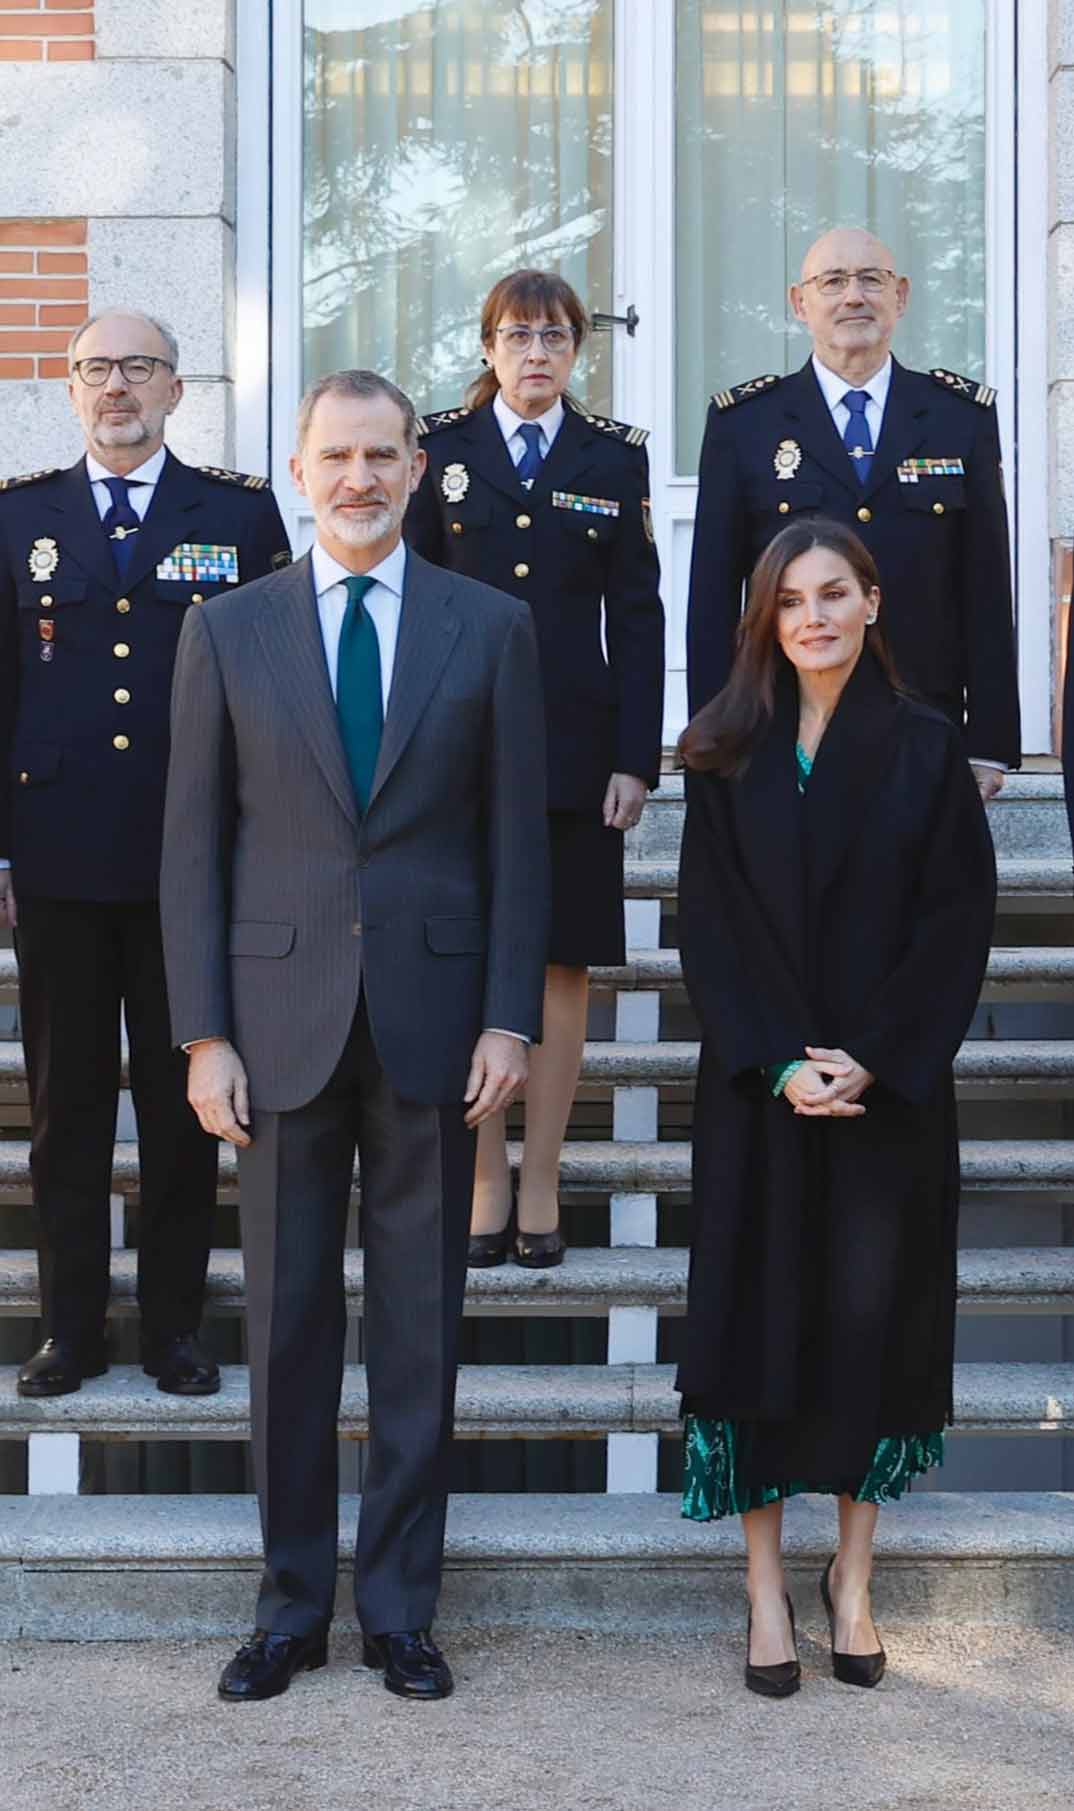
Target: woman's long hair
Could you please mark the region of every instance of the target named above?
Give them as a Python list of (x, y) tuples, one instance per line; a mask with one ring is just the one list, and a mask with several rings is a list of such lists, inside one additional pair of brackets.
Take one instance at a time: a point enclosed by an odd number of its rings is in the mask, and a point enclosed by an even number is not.
[[(791, 666), (779, 645), (777, 627), (785, 569), (796, 559), (816, 547), (828, 550), (847, 562), (865, 593), (880, 586), (876, 563), (858, 536), (845, 525), (830, 519), (812, 518), (789, 525), (777, 534), (758, 559), (750, 579), (747, 607), (737, 630), (735, 661), (725, 687), (694, 715), (678, 742), (679, 755), (687, 767), (731, 777), (744, 771), (752, 751), (773, 718), (778, 674)], [(878, 623), (866, 627), (864, 648), (874, 654), (892, 687), (903, 692), (884, 632)]]
[[(504, 314), (511, 313), (517, 320), (530, 321), (544, 317), (553, 321), (563, 314), (573, 334), (576, 353), (587, 337), (591, 324), (584, 306), (573, 288), (559, 275), (533, 270), (520, 270), (503, 277), (490, 291), (483, 306), (480, 327), (482, 345), (489, 348)], [(466, 394), (466, 404), (476, 410), (493, 399), (500, 386), (493, 369), (487, 367), (471, 384)]]

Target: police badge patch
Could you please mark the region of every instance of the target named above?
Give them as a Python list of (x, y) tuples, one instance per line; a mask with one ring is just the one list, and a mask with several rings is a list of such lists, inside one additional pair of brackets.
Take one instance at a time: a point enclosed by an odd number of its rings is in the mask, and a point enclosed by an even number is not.
[(36, 580), (42, 582), (49, 580), (55, 572), (59, 557), (57, 544), (54, 539), (43, 537), (36, 540), (28, 556), (28, 566), (32, 577)]
[(777, 480), (791, 480), (796, 474), (802, 461), (802, 449), (794, 439), (784, 439), (779, 444), (774, 456), (773, 462)]
[(446, 501), (452, 504), (460, 502), (465, 496), (469, 488), (470, 478), (465, 465), (456, 462), (445, 466), (441, 479), (441, 490)]

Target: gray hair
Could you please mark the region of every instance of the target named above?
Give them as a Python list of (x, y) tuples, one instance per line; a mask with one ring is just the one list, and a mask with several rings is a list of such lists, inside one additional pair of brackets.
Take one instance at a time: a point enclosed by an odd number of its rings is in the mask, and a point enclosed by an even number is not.
[(365, 400), (378, 396), (385, 396), (397, 406), (403, 418), (404, 440), (408, 452), (413, 456), (418, 444), (417, 416), (412, 401), (391, 381), (370, 370), (348, 369), (329, 374), (319, 379), (306, 390), (300, 402), (297, 417), (297, 442), (300, 452), (304, 446), (317, 403), (326, 395), (349, 397)]
[(175, 333), (167, 324), (144, 311), (116, 306), (99, 310), (74, 330), (68, 343), (67, 354), (68, 369), (72, 369), (75, 363), (78, 344), (87, 331), (100, 321), (114, 315), (124, 316), (146, 323), (158, 333), (168, 349), (169, 358), (173, 371), (179, 371), (179, 347)]

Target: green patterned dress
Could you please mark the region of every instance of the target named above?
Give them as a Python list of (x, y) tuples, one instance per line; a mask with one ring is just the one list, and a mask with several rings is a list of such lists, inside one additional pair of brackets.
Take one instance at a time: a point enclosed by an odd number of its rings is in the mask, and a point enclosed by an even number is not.
[[(742, 1423), (686, 1415), (684, 1433), (684, 1476), (682, 1516), (701, 1521), (745, 1513), (801, 1493), (840, 1494), (844, 1486), (816, 1480), (795, 1479), (761, 1486), (744, 1484), (738, 1477), (738, 1455), (742, 1442)], [(944, 1436), (942, 1431), (903, 1436), (889, 1436), (879, 1439), (870, 1466), (855, 1496), (855, 1501), (881, 1504), (898, 1499), (911, 1486), (912, 1480), (943, 1460)], [(773, 1093), (778, 1097), (801, 1064), (801, 1059), (770, 1068), (767, 1077)], [(804, 795), (814, 762), (797, 743), (798, 789)]]

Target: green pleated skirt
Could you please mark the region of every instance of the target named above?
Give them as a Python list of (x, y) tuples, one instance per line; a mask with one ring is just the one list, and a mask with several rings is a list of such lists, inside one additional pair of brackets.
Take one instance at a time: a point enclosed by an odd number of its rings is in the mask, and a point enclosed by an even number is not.
[[(738, 1423), (686, 1415), (682, 1516), (704, 1522), (747, 1512), (802, 1493), (843, 1494), (845, 1486), (814, 1480), (795, 1480), (763, 1486), (744, 1485), (737, 1473), (737, 1454), (741, 1436)], [(853, 1497), (856, 1502), (882, 1504), (899, 1499), (911, 1486), (913, 1479), (943, 1461), (944, 1437), (943, 1432), (887, 1437), (878, 1440), (869, 1469)]]

